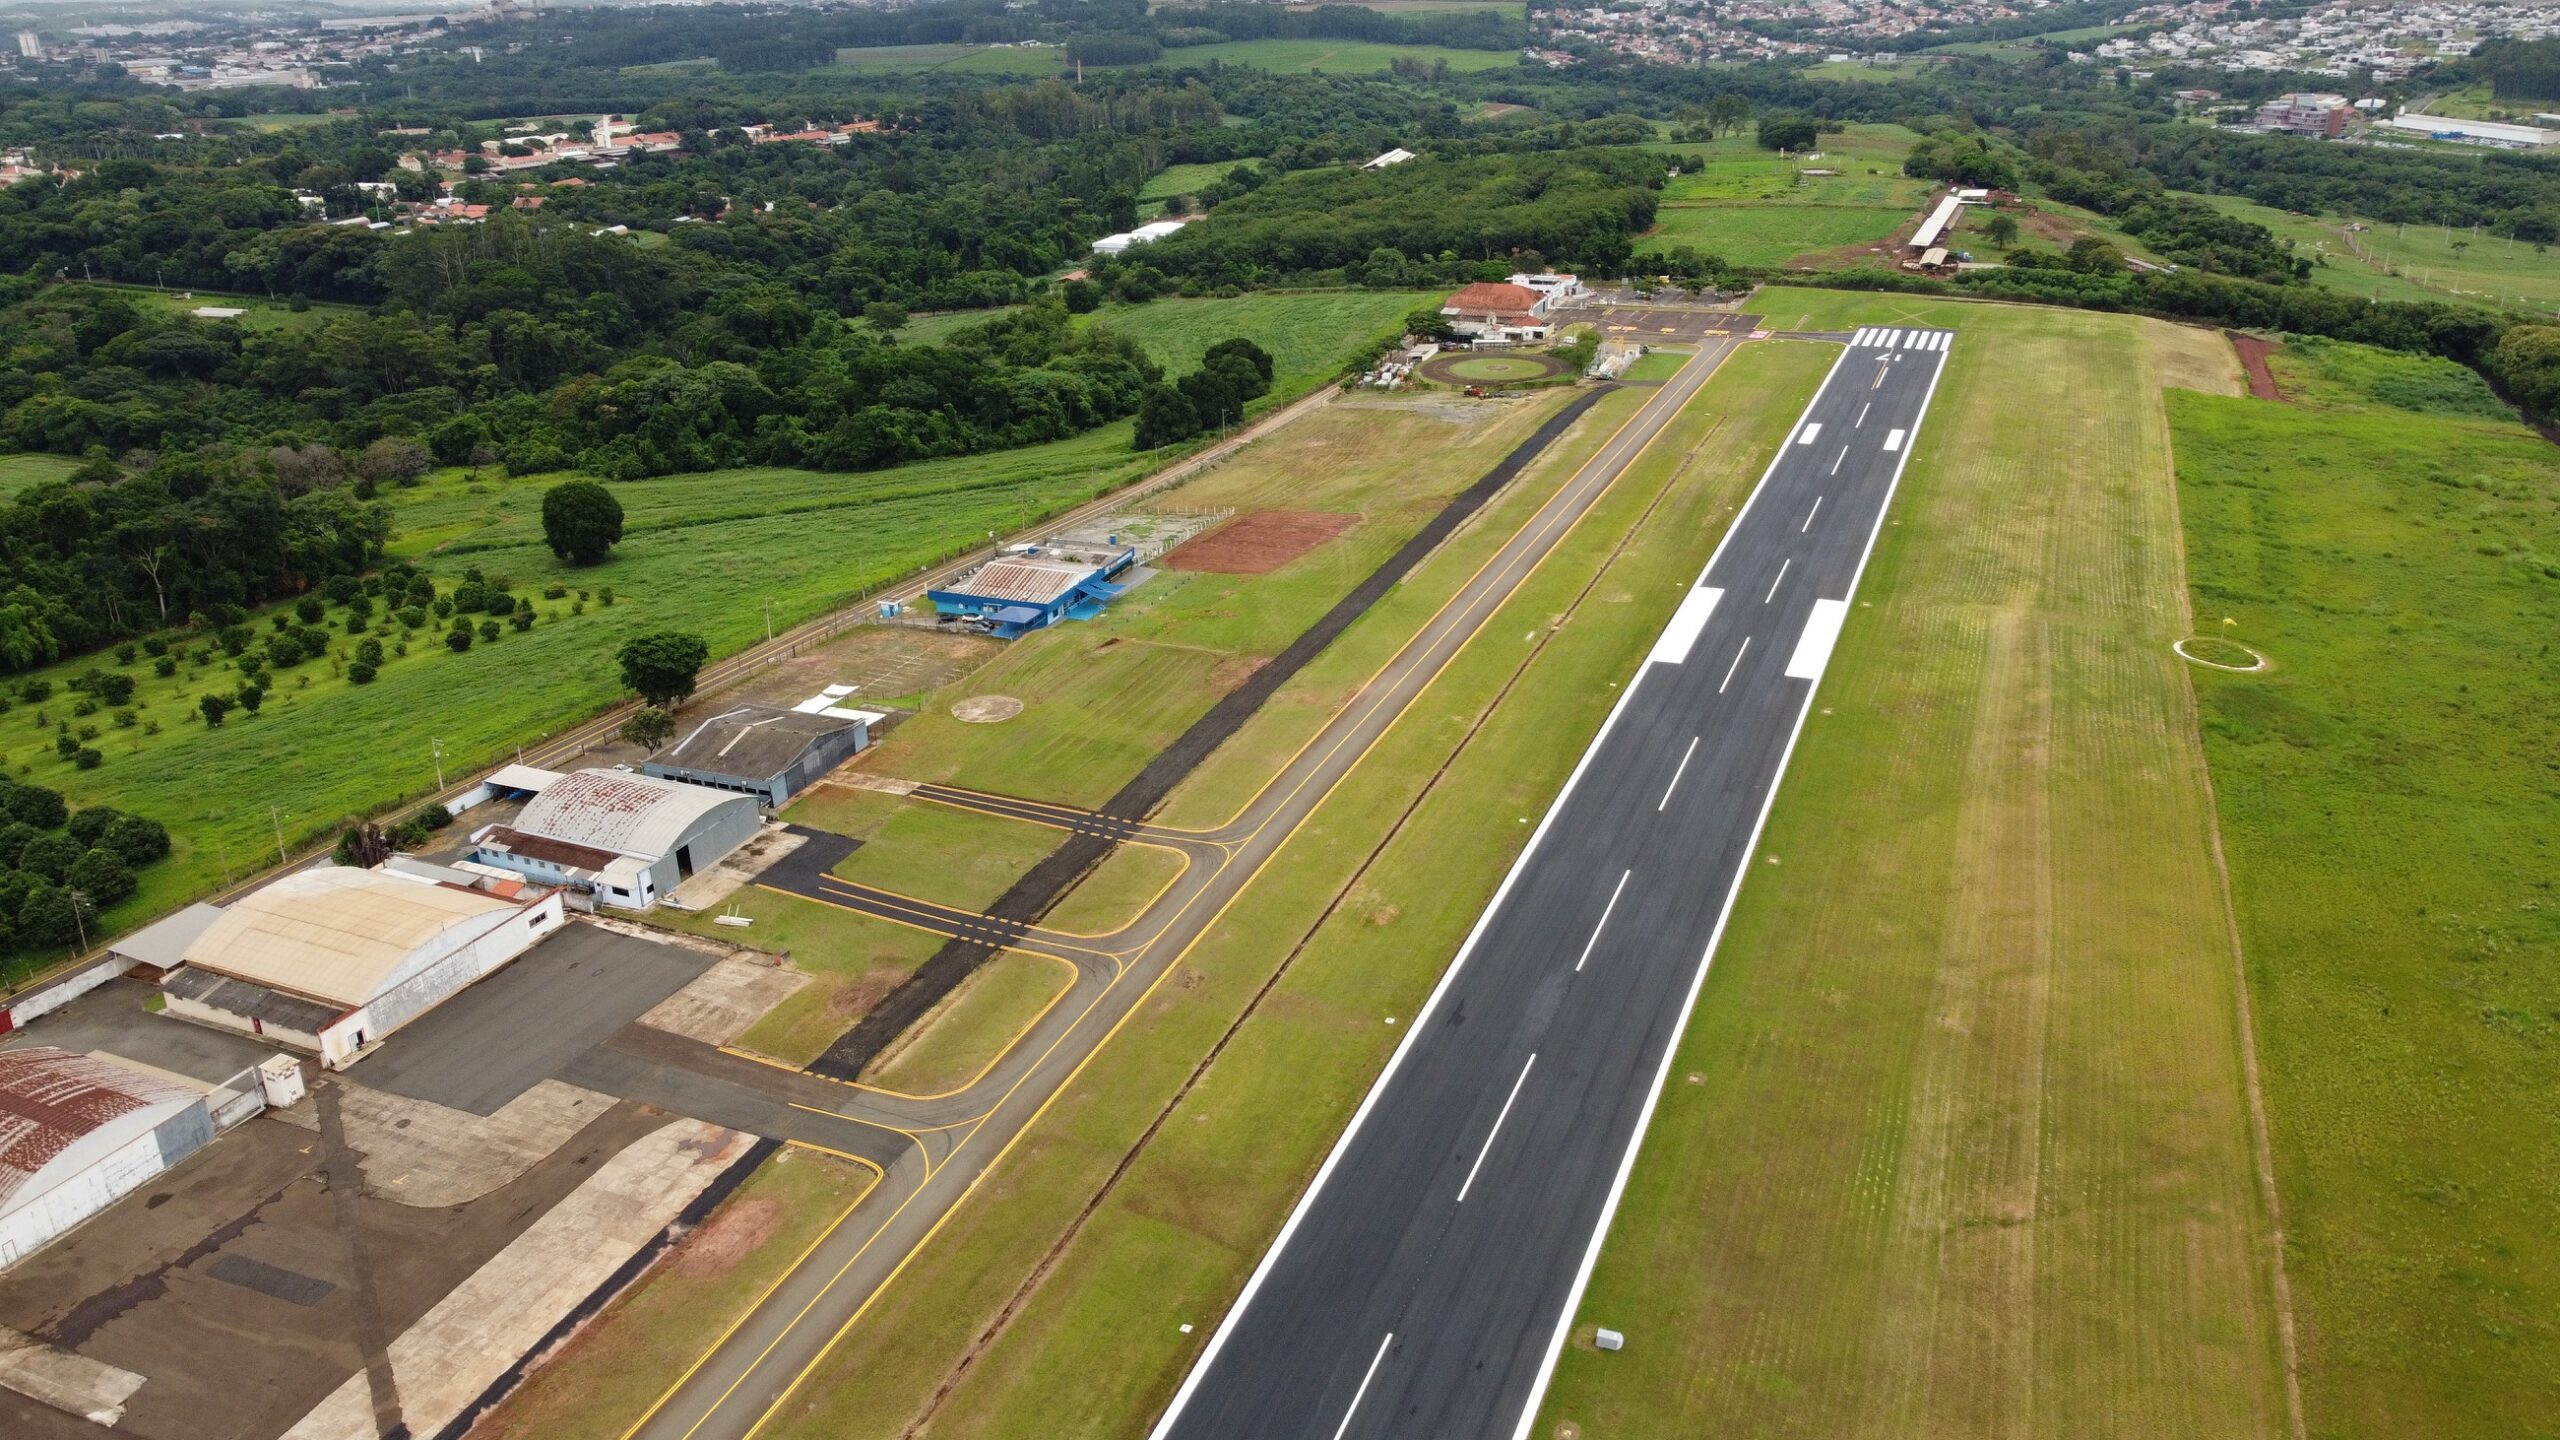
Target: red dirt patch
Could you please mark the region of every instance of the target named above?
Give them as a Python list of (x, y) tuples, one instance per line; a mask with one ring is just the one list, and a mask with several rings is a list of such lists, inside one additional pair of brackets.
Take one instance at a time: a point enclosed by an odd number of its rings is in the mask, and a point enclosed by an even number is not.
[(1259, 574), (1271, 572), (1354, 527), (1361, 517), (1342, 513), (1275, 510), (1250, 513), (1231, 519), (1190, 540), (1164, 557), (1163, 564), (1172, 569), (1234, 574)]
[(685, 1239), (675, 1253), (674, 1268), (690, 1273), (725, 1273), (772, 1237), (779, 1225), (781, 1205), (771, 1198), (735, 1199), (721, 1207), (708, 1222)]
[(2226, 329), (2224, 334), (2233, 346), (2244, 368), (2252, 398), (2290, 403), (2279, 387), (2270, 369), (2267, 357), (2279, 347), (2274, 342)]

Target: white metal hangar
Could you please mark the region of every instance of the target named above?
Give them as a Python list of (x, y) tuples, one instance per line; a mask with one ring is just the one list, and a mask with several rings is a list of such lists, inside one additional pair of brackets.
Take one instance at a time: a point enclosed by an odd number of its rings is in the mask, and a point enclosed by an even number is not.
[(586, 769), (549, 779), (513, 822), (488, 826), (474, 834), (473, 860), (542, 882), (590, 891), (598, 903), (633, 910), (650, 909), (696, 871), (711, 866), (757, 833), (762, 821), (758, 797), (614, 769)]
[(202, 1091), (142, 1070), (46, 1045), (0, 1051), (0, 1268), (9, 1265), (107, 1207), (209, 1142), (215, 1131)]
[(755, 795), (767, 807), (779, 809), (790, 797), (869, 744), (869, 725), (877, 713), (827, 708), (813, 711), (742, 703), (710, 717), (649, 758), (642, 768), (644, 775)]
[(386, 1036), (562, 928), (565, 914), (558, 891), (508, 896), (385, 871), (326, 867), (289, 874), (235, 902), (184, 949), (184, 963), (161, 980), (168, 1013), (201, 1023), (256, 1034), (317, 1054), (327, 1068), (344, 1069)]

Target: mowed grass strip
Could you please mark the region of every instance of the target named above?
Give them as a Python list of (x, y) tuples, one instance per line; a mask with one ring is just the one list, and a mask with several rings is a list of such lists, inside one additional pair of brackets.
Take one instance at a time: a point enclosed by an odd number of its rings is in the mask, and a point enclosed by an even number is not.
[(983, 910), (1060, 842), (1060, 833), (1052, 828), (973, 810), (826, 783), (794, 800), (782, 818), (863, 841), (862, 847), (836, 866), (833, 873), (851, 882), (964, 909)]
[(1658, 210), (1656, 227), (1641, 238), (1641, 247), (1666, 249), (1686, 245), (1736, 265), (1777, 265), (1805, 253), (1881, 242), (1912, 215), (1902, 207), (1742, 202), (1711, 202), (1691, 205), (1664, 205)]
[(537, 1369), (500, 1406), (476, 1422), (472, 1433), (495, 1440), (531, 1440), (535, 1436), (618, 1436), (654, 1403), (669, 1377), (689, 1366), (699, 1353), (701, 1337), (742, 1314), (801, 1252), (877, 1181), (873, 1170), (811, 1151), (787, 1148), (775, 1153), (635, 1286), (604, 1309), (556, 1358)]
[[(2234, 965), (2211, 847), (2212, 815), (2184, 677), (2168, 646), (2187, 628), (2166, 430), (2140, 321), (2011, 307), (1940, 307), (1926, 318), (1959, 329), (1950, 363), (1705, 985), (1537, 1427), (1599, 1436), (2274, 1436), (2286, 1433), (2269, 1238), (2247, 1125)], [(1836, 324), (1908, 322), (1910, 306), (1840, 304)], [(1622, 1354), (1591, 1349), (1595, 1324), (1627, 1333)]]
[(936, 1095), (964, 1086), (1002, 1055), (1073, 981), (1072, 971), (1064, 962), (1033, 954), (1007, 951), (973, 973), (932, 1012), (906, 1032), (894, 1048), (863, 1073), (864, 1084), (911, 1095)]
[[(1544, 806), (1834, 354), (1828, 347), (1767, 345), (1743, 351), (1442, 674), (999, 1167), (786, 1405), (769, 1434), (795, 1438), (905, 1434), (943, 1386), (957, 1380), (929, 1422), (940, 1436), (1124, 1437), (1145, 1431), (1398, 1038), (1384, 1016), (1411, 1016), (1529, 832), (1514, 821)], [(1344, 638), (1350, 648), (1325, 683), (1348, 686), (1415, 629), (1551, 491), (1559, 476), (1506, 498)], [(1314, 931), (1287, 975), (1161, 1129), (993, 1346), (953, 1373), (970, 1348), (1278, 967)], [(1673, 494), (1524, 675), (1520, 667), (1668, 485)], [(1463, 744), (1457, 765), (1367, 877), (1344, 893), (1399, 818)], [(1230, 747), (1212, 761), (1267, 772), (1260, 749)], [(1520, 682), (1472, 742), (1468, 734), (1515, 675)]]
[(1106, 935), (1130, 924), (1186, 867), (1183, 853), (1155, 845), (1123, 843), (1083, 878), (1041, 919), (1042, 927), (1071, 934)]
[[(2254, 645), (2274, 662), (2266, 674), (2194, 673), (2253, 994), (2301, 1334), (2304, 1402), (2314, 1437), (2497, 1437), (2547, 1433), (2560, 1405), (2560, 999), (2560, 800), (2551, 764), (2560, 751), (2560, 511), (2560, 458), (2524, 426), (2390, 408), (2330, 409), (2171, 394), (2197, 629)], [(2367, 354), (2353, 370), (2384, 371), (2396, 357)]]
[[(810, 981), (756, 1021), (733, 1041), (739, 1047), (801, 1067), (811, 1062), (945, 943), (940, 935), (821, 902), (750, 885), (735, 892), (716, 912), (685, 913), (662, 909), (651, 917), (656, 923), (733, 944), (744, 943), (787, 958), (792, 967), (810, 976)], [(750, 920), (744, 929), (716, 924), (719, 914)]]

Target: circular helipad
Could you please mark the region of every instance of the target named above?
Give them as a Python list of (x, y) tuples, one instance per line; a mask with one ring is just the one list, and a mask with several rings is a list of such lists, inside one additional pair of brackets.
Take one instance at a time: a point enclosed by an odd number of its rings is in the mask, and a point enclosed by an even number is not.
[(2173, 648), (2181, 658), (2206, 667), (2236, 673), (2255, 673), (2269, 669), (2270, 662), (2264, 654), (2242, 643), (2220, 636), (2202, 636), (2183, 639), (2174, 643)]
[(1419, 367), (1420, 377), (1437, 383), (1459, 385), (1503, 385), (1543, 380), (1570, 373), (1567, 363), (1545, 354), (1502, 352), (1483, 353), (1459, 352), (1436, 356)]
[(981, 695), (966, 698), (955, 703), (950, 711), (955, 718), (966, 723), (991, 724), (1009, 720), (1020, 714), (1024, 708), (1023, 702), (1017, 698), (1004, 695)]

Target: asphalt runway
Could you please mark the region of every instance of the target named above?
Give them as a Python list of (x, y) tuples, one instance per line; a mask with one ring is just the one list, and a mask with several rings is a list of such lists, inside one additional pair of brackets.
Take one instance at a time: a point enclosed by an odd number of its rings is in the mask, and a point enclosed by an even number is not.
[(1527, 1435), (1763, 822), (1946, 357), (1951, 331), (1858, 331), (1534, 835), (1395, 1055), (1155, 1428), (1156, 1440), (1412, 1440)]

